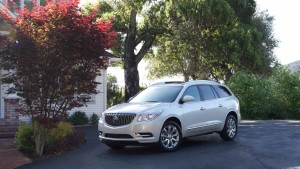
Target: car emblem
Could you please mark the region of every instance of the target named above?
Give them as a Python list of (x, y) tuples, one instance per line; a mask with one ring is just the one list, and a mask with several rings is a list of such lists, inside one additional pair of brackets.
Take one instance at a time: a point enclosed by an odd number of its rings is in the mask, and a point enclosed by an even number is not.
[(117, 121), (119, 119), (116, 113), (113, 117), (113, 121)]

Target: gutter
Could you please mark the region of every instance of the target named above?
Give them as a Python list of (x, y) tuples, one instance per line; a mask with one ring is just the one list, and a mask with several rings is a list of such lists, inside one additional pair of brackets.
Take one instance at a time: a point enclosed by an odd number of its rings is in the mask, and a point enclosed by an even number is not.
[(11, 17), (15, 19), (17, 16), (16, 14), (15, 14), (7, 8), (6, 8), (4, 4), (0, 1), (0, 10), (5, 12), (8, 13)]

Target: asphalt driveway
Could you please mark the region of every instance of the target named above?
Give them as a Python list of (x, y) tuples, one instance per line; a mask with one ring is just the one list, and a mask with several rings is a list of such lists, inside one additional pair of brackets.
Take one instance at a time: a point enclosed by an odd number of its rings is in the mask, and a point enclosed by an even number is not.
[(129, 147), (120, 151), (113, 151), (107, 147), (98, 140), (97, 127), (91, 127), (83, 128), (87, 135), (87, 143), (83, 146), (77, 149), (59, 156), (35, 162), (31, 164), (25, 165), (19, 168), (38, 169), (116, 169), (209, 169), (280, 169), (285, 168), (292, 169), (300, 169), (300, 121), (243, 121), (240, 125), (239, 132), (235, 141), (231, 142), (225, 142), (220, 139), (219, 135), (215, 134), (190, 138), (183, 143), (180, 149), (175, 152), (169, 153), (161, 153), (158, 148), (152, 147)]

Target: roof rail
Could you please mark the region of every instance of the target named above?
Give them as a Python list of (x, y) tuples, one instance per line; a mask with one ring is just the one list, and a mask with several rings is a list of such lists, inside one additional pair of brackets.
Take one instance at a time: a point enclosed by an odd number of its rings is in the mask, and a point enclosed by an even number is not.
[(150, 85), (150, 86), (157, 85), (170, 84), (182, 84), (186, 82), (182, 81), (165, 81), (163, 82), (157, 82)]
[(219, 82), (211, 80), (194, 80), (186, 82), (189, 83), (195, 83), (200, 82), (211, 83), (215, 83), (219, 84)]

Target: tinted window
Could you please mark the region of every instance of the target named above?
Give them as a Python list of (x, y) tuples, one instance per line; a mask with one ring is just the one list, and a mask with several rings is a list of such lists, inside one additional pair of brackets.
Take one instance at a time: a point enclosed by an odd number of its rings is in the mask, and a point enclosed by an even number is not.
[(219, 97), (226, 97), (231, 96), (231, 94), (227, 88), (223, 86), (213, 86), (217, 93), (218, 93)]
[(153, 102), (174, 102), (182, 88), (182, 86), (153, 86), (146, 89), (133, 98), (130, 102), (131, 103), (136, 103)]
[(207, 85), (200, 85), (199, 88), (201, 92), (201, 96), (203, 99), (204, 100), (208, 100), (215, 99), (215, 96), (213, 92), (211, 87)]
[(191, 86), (187, 88), (183, 95), (184, 96), (189, 95), (194, 97), (195, 99), (195, 101), (200, 101), (200, 95), (197, 87), (195, 86)]

